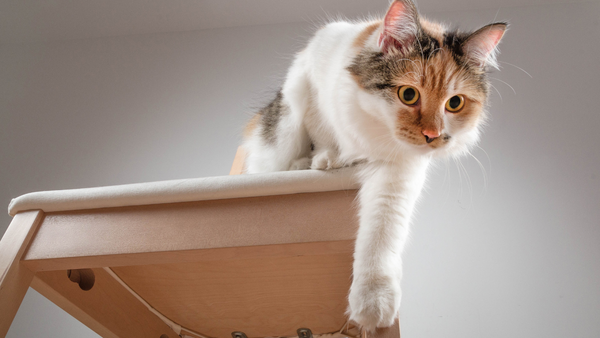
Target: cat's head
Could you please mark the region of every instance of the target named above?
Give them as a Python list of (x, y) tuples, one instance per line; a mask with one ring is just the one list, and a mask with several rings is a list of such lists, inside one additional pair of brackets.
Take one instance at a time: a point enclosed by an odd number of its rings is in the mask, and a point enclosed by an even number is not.
[(391, 5), (383, 21), (372, 24), (358, 39), (359, 52), (348, 69), (363, 90), (369, 93), (372, 100), (380, 100), (369, 106), (385, 107), (377, 110), (380, 118), (388, 124), (395, 138), (410, 148), (426, 153), (458, 154), (478, 140), (479, 130), (484, 118), (489, 86), (486, 71), (488, 67), (497, 67), (495, 56), (496, 48), (507, 27), (507, 23), (495, 23), (485, 26), (474, 32), (468, 33), (447, 30), (441, 25), (429, 22), (420, 18), (412, 0), (396, 0)]

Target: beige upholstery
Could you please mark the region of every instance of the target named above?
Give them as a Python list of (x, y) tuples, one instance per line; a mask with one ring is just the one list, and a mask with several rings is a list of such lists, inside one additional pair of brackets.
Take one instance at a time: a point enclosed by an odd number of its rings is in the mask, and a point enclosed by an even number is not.
[(260, 174), (226, 176), (176, 180), (81, 189), (62, 190), (38, 192), (23, 195), (12, 200), (8, 209), (9, 215), (13, 216), (21, 211), (38, 209), (47, 212), (66, 211), (115, 207), (198, 201), (304, 193), (356, 189), (358, 185), (354, 174), (357, 168), (345, 168), (337, 170), (323, 171), (310, 170), (279, 172)]

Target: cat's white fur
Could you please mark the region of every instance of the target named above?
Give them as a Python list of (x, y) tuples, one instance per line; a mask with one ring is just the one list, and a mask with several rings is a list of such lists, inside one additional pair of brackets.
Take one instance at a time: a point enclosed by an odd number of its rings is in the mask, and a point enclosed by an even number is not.
[[(247, 151), (246, 173), (252, 173), (299, 169), (329, 169), (349, 165), (358, 161), (364, 161), (361, 174), (362, 186), (359, 193), (360, 221), (354, 257), (353, 280), (349, 296), (349, 317), (367, 329), (392, 325), (399, 313), (401, 295), (400, 282), (402, 275), (401, 253), (406, 242), (413, 209), (425, 182), (427, 168), (433, 156), (445, 154), (457, 154), (478, 140), (478, 128), (459, 130), (451, 114), (444, 114), (444, 131), (452, 135), (451, 141), (440, 149), (432, 149), (426, 145), (418, 146), (403, 142), (394, 136), (398, 108), (388, 101), (361, 88), (347, 70), (357, 52), (353, 42), (371, 23), (334, 22), (319, 30), (305, 49), (297, 55), (288, 73), (282, 89), (283, 100), (289, 107), (289, 111), (282, 115), (277, 127), (277, 138), (274, 145), (264, 141), (258, 126), (244, 144)], [(380, 50), (378, 39), (383, 28), (379, 27), (365, 41), (366, 48)], [(460, 84), (455, 84), (455, 93), (460, 93)], [(310, 142), (315, 144), (315, 152), (311, 153)]]
[[(295, 169), (305, 169), (311, 163), (313, 170), (340, 167), (362, 159), (369, 160), (364, 171), (363, 182), (359, 197), (360, 209), (360, 224), (357, 238), (353, 270), (354, 278), (349, 296), (350, 318), (370, 329), (380, 326), (390, 326), (397, 317), (400, 308), (401, 252), (406, 241), (411, 214), (424, 182), (426, 169), (430, 160), (430, 154), (399, 143), (393, 132), (395, 110), (384, 100), (361, 89), (346, 69), (357, 52), (352, 50), (352, 43), (369, 23), (354, 24), (345, 22), (337, 22), (328, 25), (317, 33), (306, 49), (299, 54), (289, 71), (281, 93), (290, 108), (290, 113), (281, 117), (279, 129), (284, 137), (278, 138), (276, 146), (266, 145), (258, 135), (249, 139), (245, 144), (248, 154), (246, 172), (251, 173)], [(317, 150), (309, 163), (310, 149), (306, 145), (309, 134)], [(378, 34), (374, 34), (366, 41), (370, 47), (376, 49)], [(261, 132), (258, 127), (254, 132)]]

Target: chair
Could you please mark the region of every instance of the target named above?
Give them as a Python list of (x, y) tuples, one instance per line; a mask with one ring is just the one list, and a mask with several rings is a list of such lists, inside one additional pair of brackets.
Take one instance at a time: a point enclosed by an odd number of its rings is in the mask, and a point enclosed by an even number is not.
[[(347, 324), (347, 295), (351, 282), (353, 245), (357, 226), (355, 198), (358, 186), (351, 167), (327, 172), (313, 170), (246, 175), (241, 175), (244, 155), (239, 149), (229, 176), (169, 181), (95, 188), (30, 193), (14, 199), (9, 206), (9, 213), (14, 217), (0, 244), (0, 336), (5, 336), (29, 285), (103, 337), (235, 337), (309, 337), (328, 334), (332, 337), (368, 335)], [(400, 338), (399, 325), (368, 334), (376, 337)]]

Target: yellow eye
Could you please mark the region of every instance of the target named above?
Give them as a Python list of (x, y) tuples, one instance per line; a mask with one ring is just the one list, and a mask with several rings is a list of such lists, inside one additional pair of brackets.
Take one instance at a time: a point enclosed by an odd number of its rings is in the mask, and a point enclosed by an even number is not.
[(465, 102), (464, 97), (461, 95), (455, 95), (448, 100), (445, 105), (446, 110), (450, 112), (456, 112), (460, 111), (463, 107)]
[(416, 88), (406, 85), (408, 86), (401, 86), (398, 91), (398, 96), (401, 101), (405, 104), (408, 105), (412, 105), (416, 104), (420, 97), (419, 92)]

